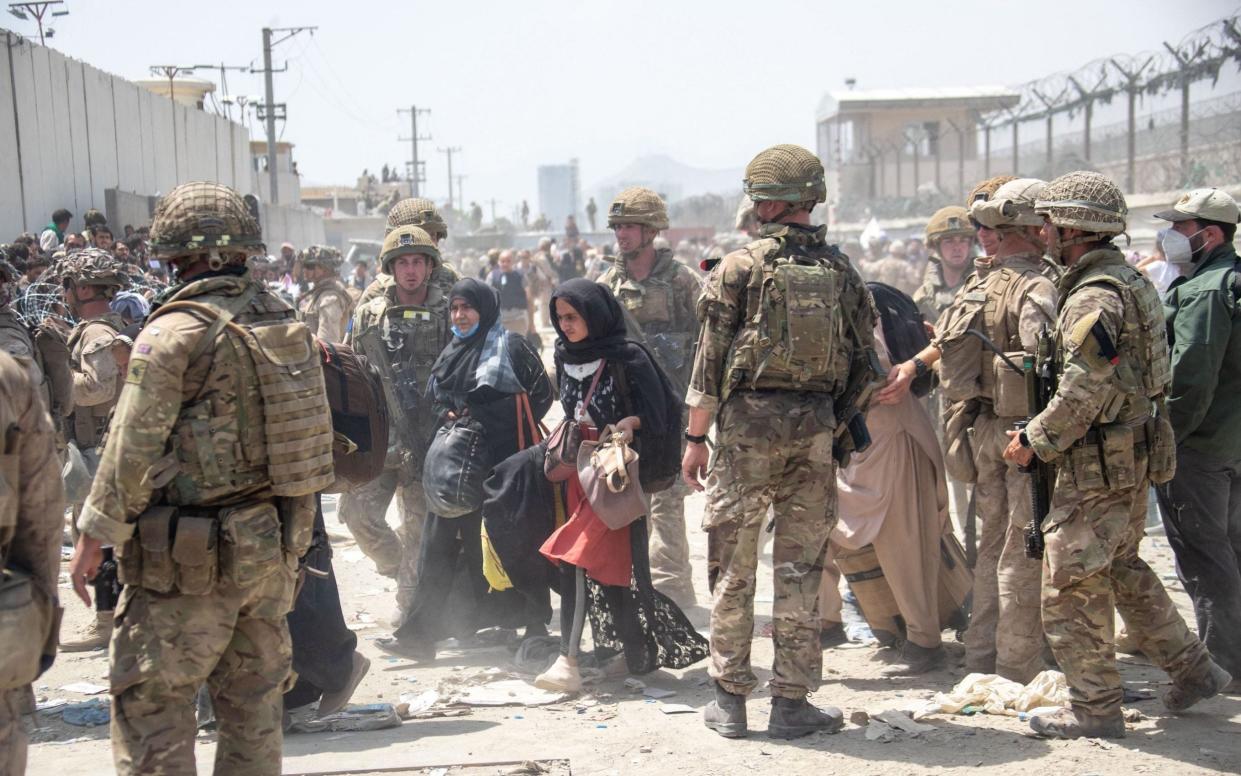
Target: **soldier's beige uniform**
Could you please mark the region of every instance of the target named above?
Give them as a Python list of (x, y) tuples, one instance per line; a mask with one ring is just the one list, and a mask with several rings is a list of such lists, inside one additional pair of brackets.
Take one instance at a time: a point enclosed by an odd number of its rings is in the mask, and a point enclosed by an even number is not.
[[(829, 536), (835, 521), (835, 483), (832, 442), (835, 423), (833, 405), (863, 352), (872, 347), (875, 315), (862, 281), (843, 255), (824, 242), (825, 229), (768, 224), (762, 227), (759, 240), (725, 257), (709, 277), (698, 308), (701, 327), (687, 401), (688, 405), (716, 412), (716, 457), (710, 469), (705, 522), (711, 554), (719, 562), (711, 620), (711, 675), (729, 694), (748, 695), (758, 683), (750, 665), (758, 544), (769, 506), (776, 512), (773, 557), (775, 592), (773, 608), (775, 654), (771, 694), (798, 700), (819, 686), (822, 659), (818, 638), (818, 592)], [(833, 271), (838, 286), (835, 298), (808, 298), (800, 301), (813, 307), (819, 331), (834, 331), (828, 370), (799, 380), (778, 368), (756, 369), (778, 343), (763, 344), (756, 317), (764, 265), (789, 255), (814, 259)]]
[(112, 409), (119, 397), (123, 380), (114, 350), (120, 330), (125, 326), (119, 314), (109, 313), (97, 318), (83, 321), (76, 325), (69, 337), (70, 365), (73, 375), (73, 397), (74, 409), (68, 424), (69, 437), (83, 451), (91, 450), (100, 444)]
[[(1008, 442), (1007, 431), (1029, 416), (1024, 376), (1016, 373), (964, 329), (975, 326), (1020, 367), (1025, 353), (1034, 354), (1041, 329), (1055, 325), (1056, 290), (1041, 272), (1042, 258), (1034, 253), (1005, 257), (984, 278), (973, 274), (937, 326), (937, 344), (943, 355), (941, 389), (952, 402), (971, 402), (974, 407), (972, 446), (977, 478), (975, 485), (976, 510), (981, 526), (974, 576), (972, 617), (965, 637), (967, 670), (985, 673), (994, 672), (1017, 682), (1029, 682), (1041, 669), (1041, 625), (1039, 619), (1039, 563), (1026, 557), (1023, 532), (1031, 516), (1029, 477), (1001, 457)], [(974, 386), (959, 387), (959, 374)]]
[(963, 273), (957, 285), (951, 287), (944, 277), (942, 261), (937, 255), (931, 255), (928, 260), (921, 283), (911, 296), (928, 323), (936, 322), (945, 309), (952, 304), (958, 291), (964, 286), (970, 275), (968, 269)]
[[(410, 390), (419, 397), (410, 422), (415, 449), (408, 449), (396, 431), (390, 434), (391, 444), (384, 472), (378, 479), (341, 496), (339, 517), (348, 527), (362, 550), (375, 561), (380, 573), (398, 579), (397, 603), (401, 614), (407, 610), (416, 580), (417, 561), (427, 510), (422, 483), (422, 468), (437, 422), (429, 402), (422, 399), (431, 367), (450, 337), (447, 315), (448, 293), (438, 284), (429, 286), (425, 303), (418, 307), (402, 306), (398, 301), (394, 282), (383, 294), (356, 309), (350, 337), (350, 344), (375, 359), (364, 343), (371, 331), (379, 332), (384, 357), (394, 368), (408, 370), (414, 383)], [(400, 536), (387, 525), (386, 512), (395, 493), (400, 517)], [(395, 351), (387, 343), (395, 343)]]
[[(630, 277), (622, 259), (618, 259), (599, 279), (600, 284), (607, 285), (640, 326), (642, 335), (660, 365), (677, 386), (686, 387), (693, 364), (693, 350), (698, 328), (695, 307), (702, 285), (692, 271), (675, 260), (670, 250), (664, 249), (657, 252), (652, 272), (640, 282)], [(673, 486), (652, 496), (650, 518), (650, 565), (652, 580), (657, 589), (683, 606), (693, 605), (695, 599), (684, 515), (684, 504), (689, 488), (678, 478)]]
[[(282, 742), (281, 695), (292, 684), (291, 651), (285, 616), (291, 610), (297, 561), (308, 547), (315, 509), (313, 494), (331, 482), (331, 423), (313, 341), (288, 304), (259, 287), (247, 274), (195, 279), (173, 289), (136, 339), (96, 479), (78, 522), (83, 534), (116, 546), (123, 588), (111, 644), (112, 741), (115, 766), (119, 774), (193, 774), (196, 727), (193, 698), (204, 682), (209, 689), (219, 729), (215, 774), (279, 774)], [(174, 188), (157, 209), (152, 230), (152, 244), (174, 256), (201, 250), (204, 209), (231, 245), (258, 238), (258, 228), (235, 193), (217, 184), (191, 183)], [(250, 340), (262, 346), (263, 360), (251, 350)]]
[(343, 343), (353, 308), (353, 300), (344, 284), (336, 277), (315, 282), (312, 290), (299, 299), (299, 316), (318, 338), (333, 343)]
[[(56, 456), (56, 433), (42, 400), (40, 388), (31, 378), (28, 363), (19, 361), (0, 350), (0, 555), (16, 566), (28, 571), (42, 589), (54, 595), (56, 591), (63, 520), (63, 497), (60, 478), (54, 475), (59, 465)], [(18, 776), (25, 773), (27, 744), (23, 716), (34, 711), (34, 695), (30, 683), (18, 687), (0, 688), (0, 774)], [(44, 634), (21, 633), (0, 629), (0, 650), (6, 647), (10, 639), (41, 639)], [(54, 601), (44, 598), (47, 624), (52, 624)]]
[(866, 265), (866, 280), (874, 282), (879, 282), (896, 288), (907, 294), (913, 294), (918, 287), (920, 282), (916, 267), (905, 258), (888, 255)]

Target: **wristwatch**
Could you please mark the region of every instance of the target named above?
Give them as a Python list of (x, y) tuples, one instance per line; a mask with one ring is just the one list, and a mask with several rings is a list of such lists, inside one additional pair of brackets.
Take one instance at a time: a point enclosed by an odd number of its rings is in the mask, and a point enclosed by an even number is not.
[(921, 378), (926, 376), (930, 371), (930, 367), (918, 357), (914, 357), (912, 360), (915, 367), (915, 378)]
[(707, 437), (705, 434), (701, 435), (693, 435), (687, 429), (684, 433), (684, 437), (689, 443), (701, 444), (706, 442)]

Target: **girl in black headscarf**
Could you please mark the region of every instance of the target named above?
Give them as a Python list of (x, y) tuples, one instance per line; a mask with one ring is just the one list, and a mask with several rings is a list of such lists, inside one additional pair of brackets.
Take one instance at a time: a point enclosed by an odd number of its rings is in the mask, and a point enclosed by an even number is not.
[[(545, 542), (540, 552), (559, 567), (561, 606), (561, 654), (555, 664), (536, 679), (537, 686), (568, 691), (580, 690), (581, 678), (578, 665), (574, 615), (578, 606), (587, 607), (596, 648), (595, 657), (607, 675), (644, 674), (662, 667), (683, 668), (707, 656), (707, 643), (672, 600), (656, 592), (651, 584), (645, 517), (620, 530), (611, 530), (594, 514), (575, 476), (567, 484), (567, 507), (571, 518)], [(551, 318), (558, 335), (555, 356), (560, 401), (567, 417), (582, 423), (583, 439), (596, 439), (599, 430), (610, 424), (629, 437), (639, 456), (639, 479), (647, 494), (668, 486), (679, 467), (682, 400), (644, 347), (628, 339), (621, 306), (607, 286), (576, 278), (560, 285), (551, 298)], [(585, 588), (579, 584), (579, 568), (585, 572)]]
[[(442, 422), (469, 422), (483, 432), (487, 469), (519, 451), (519, 396), (527, 394), (535, 424), (545, 415), (552, 402), (552, 387), (540, 358), (522, 336), (505, 331), (500, 322), (498, 292), (480, 280), (469, 278), (459, 281), (450, 291), (449, 312), (453, 337), (433, 366), (427, 394)], [(414, 596), (406, 620), (395, 633), (395, 641), (382, 645), (389, 651), (422, 660), (434, 659), (436, 642), (449, 636), (453, 630), (464, 635), (492, 625), (526, 625), (526, 635), (546, 634), (545, 624), (550, 614), (550, 605), (528, 607), (517, 591), (489, 592), (482, 566), (481, 511), (447, 519), (429, 511), (423, 531)], [(456, 569), (463, 560), (462, 574), (469, 580), (474, 606), (448, 605)], [(427, 458), (426, 467), (452, 465), (453, 462)], [(532, 439), (527, 419), (523, 417), (525, 438)]]

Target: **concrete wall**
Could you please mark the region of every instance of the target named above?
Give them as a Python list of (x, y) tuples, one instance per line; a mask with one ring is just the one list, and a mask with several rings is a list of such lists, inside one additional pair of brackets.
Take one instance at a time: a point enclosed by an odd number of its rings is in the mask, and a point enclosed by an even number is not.
[[(134, 84), (32, 42), (14, 33), (0, 29), (0, 41), (6, 50), (0, 52), (0, 241), (7, 241), (24, 230), (39, 232), (56, 208), (67, 207), (74, 215), (70, 230), (81, 230), (83, 215), (89, 207), (107, 211), (107, 190), (112, 189), (142, 198), (168, 192), (180, 181), (216, 180), (248, 194), (253, 191), (248, 132), (241, 125), (154, 94)], [(299, 210), (284, 213), (272, 215), (273, 231), (264, 235), (278, 241), (305, 234), (309, 240), (322, 240), (322, 223), (311, 223), (319, 217)], [(128, 223), (139, 224), (145, 221), (118, 214), (114, 231)]]

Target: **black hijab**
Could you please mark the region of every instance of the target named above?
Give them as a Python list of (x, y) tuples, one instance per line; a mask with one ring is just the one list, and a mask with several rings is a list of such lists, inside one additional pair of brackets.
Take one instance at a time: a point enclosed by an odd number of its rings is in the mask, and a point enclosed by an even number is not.
[[(633, 411), (641, 420), (640, 480), (649, 493), (669, 487), (679, 473), (683, 400), (645, 346), (628, 339), (623, 310), (609, 287), (581, 278), (576, 278), (561, 284), (551, 296), (551, 320), (558, 334), (555, 350), (559, 377), (560, 363), (584, 364), (602, 358), (607, 360), (609, 369), (621, 370)], [(561, 330), (555, 308), (556, 299), (565, 299), (584, 319), (589, 335), (579, 343), (569, 343)]]
[(452, 288), (449, 295), (450, 310), (453, 299), (462, 299), (479, 312), (479, 324), (468, 337), (459, 337), (454, 333), (453, 338), (438, 357), (432, 368), (432, 373), (438, 390), (450, 395), (463, 396), (476, 387), (476, 371), (488, 332), (499, 323), (499, 296), (495, 289), (478, 279), (468, 278), (458, 281)]
[[(581, 364), (604, 358), (615, 361), (623, 360), (628, 351), (627, 342), (627, 331), (621, 306), (612, 292), (608, 287), (583, 278), (576, 278), (564, 282), (555, 289), (550, 300), (550, 317), (558, 336), (555, 346), (556, 357), (564, 363)], [(563, 299), (571, 305), (583, 319), (588, 329), (588, 336), (582, 341), (575, 343), (569, 342), (561, 329), (556, 308), (556, 299)]]

